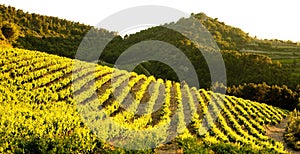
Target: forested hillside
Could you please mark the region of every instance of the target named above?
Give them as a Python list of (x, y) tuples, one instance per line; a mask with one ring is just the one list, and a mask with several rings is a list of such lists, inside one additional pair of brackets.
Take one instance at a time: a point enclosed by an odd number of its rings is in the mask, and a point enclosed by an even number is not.
[[(274, 62), (268, 57), (263, 55), (239, 52), (232, 50), (220, 50), (225, 63), (227, 78), (227, 84), (230, 86), (245, 83), (260, 83), (265, 82), (268, 84), (280, 84), (278, 85), (288, 84), (291, 79), (290, 76), (291, 70), (282, 66), (279, 62)], [(195, 69), (199, 78), (200, 85), (206, 88), (210, 88), (210, 73), (206, 62), (198, 47), (184, 36), (167, 28), (162, 26), (150, 28), (129, 36), (124, 39), (119, 38), (119, 41), (111, 42), (108, 46), (107, 50), (105, 50), (101, 58), (105, 61), (113, 64), (121, 54), (124, 51), (129, 47), (139, 42), (150, 40), (160, 40), (172, 44), (178, 48), (189, 58)], [(147, 63), (140, 64), (145, 68), (153, 75), (157, 77), (178, 81), (176, 74), (172, 70), (171, 68), (160, 62), (145, 62)], [(203, 47), (203, 52), (211, 52)], [(139, 73), (145, 74), (144, 72), (140, 71)], [(194, 27), (188, 27), (192, 29)]]
[(218, 45), (222, 49), (227, 49), (250, 53), (265, 55), (271, 58), (274, 62), (278, 61), (291, 70), (294, 77), (292, 80), (290, 85), (295, 85), (299, 83), (300, 73), (300, 49), (299, 43), (293, 42), (289, 40), (279, 40), (275, 38), (270, 40), (266, 39), (258, 39), (255, 37), (250, 37), (249, 34), (243, 31), (239, 28), (234, 27), (227, 25), (223, 22), (218, 21), (218, 18), (214, 18), (209, 17), (203, 13), (199, 13), (194, 15), (194, 17), (198, 18), (205, 27), (210, 31)]
[[(82, 39), (85, 35), (92, 27), (90, 26), (58, 18), (26, 13), (13, 7), (8, 7), (0, 5), (1, 10), (0, 19), (1, 23), (2, 39), (11, 43), (16, 47), (42, 51), (53, 54), (74, 58), (78, 47)], [(215, 19), (210, 18), (203, 13), (198, 14), (191, 14), (197, 19), (209, 30), (218, 45), (221, 49), (226, 68), (228, 85), (231, 86), (246, 83), (260, 83), (265, 82), (271, 85), (276, 84), (281, 85), (285, 84), (295, 88), (297, 83), (296, 79), (291, 77), (292, 69), (281, 65), (280, 63), (276, 62), (265, 56), (248, 53), (242, 53), (238, 51), (227, 51), (227, 49), (234, 50), (239, 50), (247, 47), (249, 43), (256, 41), (240, 29), (228, 25)], [(204, 57), (198, 50), (195, 44), (177, 32), (172, 31), (164, 27), (158, 26), (122, 38), (115, 33), (102, 29), (95, 29), (99, 36), (115, 37), (108, 45), (99, 59), (106, 64), (114, 64), (118, 57), (122, 53), (129, 47), (142, 41), (154, 39), (170, 43), (178, 48), (189, 58), (195, 69), (198, 76), (200, 85), (204, 88), (210, 88), (210, 73)], [(145, 62), (135, 69), (136, 73), (153, 75), (157, 77), (178, 81), (178, 78), (172, 69), (163, 63), (153, 62)], [(13, 29), (12, 31), (17, 33), (17, 35), (12, 36), (13, 33), (8, 33), (6, 29)], [(185, 27), (188, 34), (188, 29), (198, 28), (196, 27)], [(193, 37), (199, 37), (196, 33)], [(169, 24), (176, 25), (178, 22)]]
[(248, 43), (254, 40), (256, 40), (248, 35), (250, 34), (243, 31), (239, 28), (227, 25), (223, 22), (218, 21), (218, 18), (212, 18), (203, 13), (198, 13), (200, 14), (193, 14), (194, 17), (200, 20), (201, 23), (210, 31), (219, 47), (222, 49), (231, 50), (240, 50), (246, 47)]
[[(2, 29), (2, 34), (5, 35), (4, 30), (5, 25), (10, 24), (5, 27), (15, 27), (15, 32), (19, 33), (19, 37), (15, 38), (17, 40), (8, 40), (16, 47), (35, 50), (43, 51), (49, 53), (63, 56), (73, 58), (82, 39), (87, 32), (93, 27), (91, 26), (55, 17), (46, 16), (33, 13), (28, 13), (10, 6), (7, 7), (3, 5), (0, 5), (0, 21)], [(115, 34), (106, 30), (101, 29), (97, 31), (106, 35), (115, 35)]]

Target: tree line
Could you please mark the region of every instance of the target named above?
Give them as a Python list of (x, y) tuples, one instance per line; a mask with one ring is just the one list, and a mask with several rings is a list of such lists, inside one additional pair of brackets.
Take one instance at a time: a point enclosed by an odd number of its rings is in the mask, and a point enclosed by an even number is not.
[[(209, 88), (211, 85), (211, 78), (208, 66), (203, 55), (199, 52), (199, 48), (207, 52), (211, 52), (208, 46), (204, 45), (213, 43), (200, 37), (200, 34), (196, 34), (190, 35), (196, 39), (203, 39), (204, 44), (195, 44), (183, 35), (166, 27), (175, 25), (187, 19), (181, 19), (174, 23), (165, 24), (165, 26), (161, 26), (153, 27), (125, 37), (121, 37), (115, 32), (111, 32), (104, 29), (96, 29), (91, 26), (54, 17), (45, 16), (33, 13), (31, 14), (10, 6), (0, 5), (0, 16), (1, 28), (0, 39), (10, 43), (15, 47), (41, 51), (71, 58), (74, 58), (78, 47), (86, 33), (92, 29), (99, 36), (113, 38), (105, 48), (99, 60), (105, 64), (114, 64), (119, 56), (130, 47), (140, 42), (148, 40), (159, 40), (173, 45), (182, 51), (189, 59), (195, 68), (201, 88)], [(227, 84), (229, 87), (246, 83), (254, 83), (256, 84), (264, 82), (269, 85), (277, 85), (281, 86), (286, 85), (295, 89), (300, 80), (291, 77), (291, 70), (283, 66), (279, 63), (274, 63), (268, 56), (238, 52), (245, 47), (256, 38), (251, 37), (240, 29), (235, 27), (229, 26), (215, 18), (215, 19), (209, 17), (203, 13), (190, 15), (202, 23), (209, 31), (221, 50), (222, 55), (225, 63), (227, 76)], [(177, 75), (168, 65), (155, 61), (148, 61), (141, 64), (134, 71), (141, 74), (153, 75), (160, 78), (178, 81)], [(199, 28), (193, 21), (181, 26), (186, 33), (192, 33), (192, 30)]]

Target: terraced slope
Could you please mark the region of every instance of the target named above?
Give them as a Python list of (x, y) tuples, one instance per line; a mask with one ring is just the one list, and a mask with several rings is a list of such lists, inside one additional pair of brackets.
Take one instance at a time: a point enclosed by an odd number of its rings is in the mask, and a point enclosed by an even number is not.
[[(148, 138), (147, 144), (156, 146), (156, 143), (166, 142), (176, 135), (187, 136), (193, 135), (210, 144), (224, 142), (250, 146), (255, 149), (262, 149), (267, 148), (272, 149), (276, 152), (285, 152), (282, 143), (273, 140), (266, 136), (263, 124), (277, 124), (288, 114), (284, 110), (255, 102), (200, 89), (192, 88), (187, 85), (146, 76), (88, 63), (34, 51), (18, 49), (0, 49), (0, 152), (23, 152), (34, 151), (39, 152), (43, 151), (62, 152), (89, 152), (96, 153), (108, 147), (103, 141), (107, 141), (114, 145), (139, 149), (143, 147), (136, 138)], [(159, 129), (159, 134), (149, 136), (138, 133), (132, 136), (127, 136), (126, 131), (131, 130), (154, 132)], [(103, 123), (92, 123), (108, 117), (120, 126), (118, 127), (108, 127)], [(126, 136), (126, 140), (119, 139)], [(76, 61), (77, 67), (73, 67)], [(94, 134), (89, 129), (93, 130)]]

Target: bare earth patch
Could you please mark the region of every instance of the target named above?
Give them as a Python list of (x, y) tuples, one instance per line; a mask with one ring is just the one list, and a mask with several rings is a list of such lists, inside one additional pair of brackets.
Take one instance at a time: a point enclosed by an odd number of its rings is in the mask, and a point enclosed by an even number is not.
[(155, 149), (155, 154), (183, 154), (183, 149), (179, 148), (177, 144), (178, 143), (173, 142), (172, 143), (163, 145), (162, 146)]
[(285, 132), (285, 129), (287, 125), (287, 119), (289, 118), (286, 118), (282, 120), (281, 123), (271, 126), (269, 125), (265, 126), (266, 130), (266, 135), (270, 137), (271, 138), (272, 138), (276, 141), (278, 141), (284, 143), (285, 149), (289, 152), (293, 154), (300, 154), (300, 151), (296, 151), (289, 147), (287, 145), (284, 140), (284, 137), (283, 136)]

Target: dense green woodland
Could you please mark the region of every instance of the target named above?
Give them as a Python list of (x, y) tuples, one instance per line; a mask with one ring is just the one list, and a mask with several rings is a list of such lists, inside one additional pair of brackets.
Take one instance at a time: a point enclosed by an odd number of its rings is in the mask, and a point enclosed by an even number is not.
[[(120, 55), (131, 46), (142, 41), (149, 40), (158, 40), (170, 43), (180, 49), (190, 60), (196, 70), (201, 88), (211, 88), (211, 78), (206, 61), (201, 53), (198, 49), (199, 45), (195, 44), (181, 34), (162, 26), (150, 28), (123, 38), (115, 32), (110, 32), (104, 29), (94, 29), (93, 27), (79, 23), (57, 18), (32, 13), (32, 14), (24, 12), (13, 7), (0, 5), (0, 16), (1, 28), (0, 39), (4, 42), (10, 43), (15, 47), (41, 51), (67, 57), (74, 58), (75, 54), (80, 43), (87, 32), (92, 29), (97, 37), (110, 38), (114, 38), (106, 47), (100, 58), (102, 64), (112, 66)], [(229, 26), (215, 18), (209, 17), (203, 13), (192, 14), (193, 17), (201, 22), (210, 32), (221, 50), (222, 55), (226, 66), (227, 86), (241, 85), (245, 83), (251, 83), (258, 84), (264, 82), (269, 85), (277, 85), (281, 86), (286, 85), (291, 89), (295, 90), (300, 79), (291, 75), (293, 69), (289, 67), (284, 66), (278, 62), (274, 62), (269, 57), (258, 54), (240, 52), (240, 50), (247, 49), (264, 49), (273, 50), (272, 43), (276, 42), (285, 43), (293, 43), (276, 40), (261, 40), (251, 37), (240, 29), (235, 27)], [(178, 78), (174, 71), (167, 65), (156, 61), (151, 61), (140, 64), (135, 70), (137, 73), (156, 76), (156, 77), (178, 81)], [(193, 29), (197, 29), (199, 27), (192, 27), (198, 24), (185, 25), (184, 29), (187, 34), (191, 33)], [(189, 19), (180, 19), (179, 22), (166, 24), (166, 26), (175, 26), (184, 20)], [(254, 95), (246, 94), (251, 96), (247, 99), (257, 100)], [(192, 35), (196, 40), (201, 36), (197, 35)], [(200, 45), (200, 49), (206, 50), (206, 47)], [(203, 44), (208, 44), (212, 42), (206, 42)], [(86, 56), (91, 56), (88, 52)]]
[[(45, 16), (33, 13), (26, 13), (13, 7), (8, 6), (0, 5), (0, 12), (1, 16), (0, 21), (2, 23), (6, 21), (13, 24), (18, 27), (20, 33), (20, 37), (12, 44), (17, 47), (35, 50), (44, 51), (53, 54), (60, 55), (68, 57), (73, 57), (83, 37), (92, 27), (87, 25), (82, 24), (77, 22), (73, 22), (63, 19), (57, 17), (53, 17)], [(114, 33), (102, 29), (98, 31), (104, 35), (114, 35)]]

